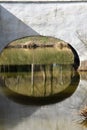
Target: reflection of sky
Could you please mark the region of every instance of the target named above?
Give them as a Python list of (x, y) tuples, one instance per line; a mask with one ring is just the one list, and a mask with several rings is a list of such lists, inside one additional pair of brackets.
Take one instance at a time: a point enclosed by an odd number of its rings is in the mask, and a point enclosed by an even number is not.
[[(69, 98), (68, 98), (62, 102), (51, 105), (41, 106), (29, 106), (18, 104), (17, 104), (6, 98), (2, 92), (2, 87), (0, 90), (1, 94), (0, 95), (0, 129), (5, 130), (42, 130), (79, 130), (85, 130), (85, 127), (84, 129), (79, 125), (76, 124), (76, 121), (80, 120), (79, 119), (77, 115), (78, 110), (83, 106), (86, 101), (87, 89), (85, 86), (87, 86), (87, 81), (83, 79), (82, 81), (81, 79), (78, 87), (74, 94)], [(84, 100), (84, 104), (83, 102)]]

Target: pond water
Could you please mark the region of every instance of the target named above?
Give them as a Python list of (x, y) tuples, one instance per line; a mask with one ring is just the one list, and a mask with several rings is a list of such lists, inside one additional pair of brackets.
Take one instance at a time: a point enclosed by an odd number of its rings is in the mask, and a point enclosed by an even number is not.
[(47, 64), (39, 65), (32, 64), (28, 65), (8, 65), (0, 66), (0, 130), (53, 130), (84, 130), (87, 128), (81, 124), (80, 125), (81, 119), (81, 118), (78, 113), (80, 109), (86, 105), (87, 101), (86, 97), (87, 91), (87, 72), (81, 73), (76, 72), (73, 67), (73, 65), (53, 64), (45, 65)]

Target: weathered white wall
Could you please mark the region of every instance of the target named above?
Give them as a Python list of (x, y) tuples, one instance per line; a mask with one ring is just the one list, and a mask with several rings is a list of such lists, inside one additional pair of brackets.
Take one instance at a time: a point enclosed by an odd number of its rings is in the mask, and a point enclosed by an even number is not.
[(83, 43), (79, 40), (77, 32), (83, 37), (84, 40), (87, 35), (87, 3), (85, 2), (68, 2), (70, 3), (64, 2), (44, 2), (40, 3), (38, 2), (34, 3), (30, 2), (17, 2), (19, 3), (14, 2), (8, 3), (2, 2), (0, 5), (0, 50), (10, 42), (12, 42), (11, 41), (24, 36), (36, 35), (40, 35), (51, 36), (59, 38), (69, 43), (75, 48), (79, 55), (81, 61), (86, 60), (87, 60), (87, 53), (86, 48)]

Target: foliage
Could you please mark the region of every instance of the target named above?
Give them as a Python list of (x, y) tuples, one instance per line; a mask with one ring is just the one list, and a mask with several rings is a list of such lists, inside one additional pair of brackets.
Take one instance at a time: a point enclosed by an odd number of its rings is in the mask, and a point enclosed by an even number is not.
[(0, 58), (0, 65), (10, 65), (8, 64), (16, 65), (14, 64), (18, 65), (23, 64), (21, 65), (26, 64), (49, 64), (53, 63), (64, 64), (73, 64), (74, 62), (74, 58), (73, 53), (69, 50), (62, 50), (62, 51), (55, 48), (50, 48), (40, 49), (42, 48), (36, 49), (19, 49), (15, 48), (17, 49), (10, 48), (12, 49), (8, 48), (10, 49), (6, 49), (1, 53)]

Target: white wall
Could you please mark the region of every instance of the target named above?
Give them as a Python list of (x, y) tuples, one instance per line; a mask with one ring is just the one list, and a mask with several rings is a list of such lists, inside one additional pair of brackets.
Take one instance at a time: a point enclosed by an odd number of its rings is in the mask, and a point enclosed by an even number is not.
[(84, 45), (79, 39), (77, 33), (78, 31), (83, 38), (84, 40), (87, 35), (87, 3), (85, 2), (61, 2), (43, 2), (41, 3), (37, 2), (31, 3), (33, 2), (17, 2), (19, 3), (14, 2), (8, 3), (2, 2), (0, 5), (0, 50), (9, 43), (13, 40), (14, 40), (21, 37), (33, 35), (40, 35), (51, 36), (59, 38), (69, 43), (75, 48), (78, 53), (80, 57), (81, 62), (82, 61), (87, 59), (87, 53), (86, 49)]

